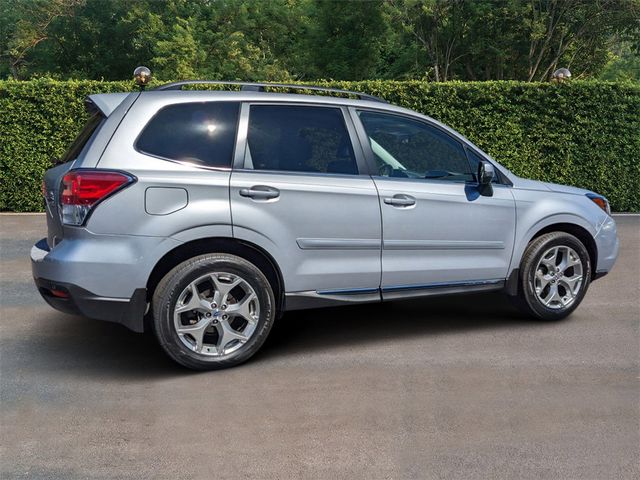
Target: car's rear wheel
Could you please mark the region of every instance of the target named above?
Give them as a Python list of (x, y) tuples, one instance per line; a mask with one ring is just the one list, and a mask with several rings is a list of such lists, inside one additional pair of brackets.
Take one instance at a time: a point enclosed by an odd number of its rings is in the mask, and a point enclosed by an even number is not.
[(590, 283), (591, 275), (591, 264), (589, 255), (585, 247), (579, 239), (572, 235), (562, 232), (551, 232), (538, 237), (530, 243), (526, 250), (521, 263), (518, 295), (515, 300), (517, 305), (526, 313), (541, 320), (558, 320), (564, 318), (576, 309), (583, 299)]
[(270, 284), (264, 275), (256, 266), (237, 256), (226, 254), (208, 254), (195, 257), (182, 263), (169, 272), (158, 285), (153, 298), (154, 330), (161, 346), (169, 356), (179, 363), (189, 368), (200, 370), (216, 369), (234, 366), (247, 360), (262, 346), (272, 326), (275, 316), (275, 300)]

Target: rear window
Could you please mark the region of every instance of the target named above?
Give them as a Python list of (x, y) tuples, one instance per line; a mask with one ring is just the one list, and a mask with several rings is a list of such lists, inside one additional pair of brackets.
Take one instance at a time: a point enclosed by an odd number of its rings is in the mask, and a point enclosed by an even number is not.
[(137, 140), (136, 147), (141, 152), (166, 159), (213, 167), (231, 167), (239, 109), (239, 102), (203, 102), (177, 104), (165, 107), (158, 112), (149, 122)]
[(89, 141), (97, 132), (99, 127), (106, 118), (99, 112), (95, 112), (89, 119), (81, 131), (68, 149), (58, 163), (64, 163), (75, 160), (80, 154)]

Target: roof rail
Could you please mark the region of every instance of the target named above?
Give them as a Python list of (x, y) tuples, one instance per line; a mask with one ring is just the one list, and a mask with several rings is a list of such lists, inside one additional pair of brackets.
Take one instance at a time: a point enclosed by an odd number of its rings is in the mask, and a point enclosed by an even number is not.
[(294, 90), (308, 90), (332, 93), (337, 93), (356, 96), (358, 99), (378, 102), (387, 103), (384, 99), (371, 95), (359, 92), (311, 85), (276, 83), (263, 83), (232, 81), (202, 80), (188, 80), (170, 83), (154, 88), (154, 90), (162, 91), (171, 90), (181, 90), (183, 86), (190, 85), (204, 84), (223, 85), (239, 85), (243, 91), (256, 91), (265, 92), (265, 87), (284, 88)]

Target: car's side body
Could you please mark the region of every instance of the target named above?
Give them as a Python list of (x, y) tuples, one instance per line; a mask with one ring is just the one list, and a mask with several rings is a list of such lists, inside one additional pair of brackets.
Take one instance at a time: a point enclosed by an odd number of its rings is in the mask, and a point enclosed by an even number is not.
[[(346, 98), (254, 92), (150, 91), (127, 94), (91, 95), (91, 103), (107, 117), (76, 160), (47, 172), (49, 239), (32, 250), (34, 278), (44, 293), (63, 287), (73, 294), (75, 305), (66, 307), (62, 299), (43, 294), (52, 305), (92, 317), (117, 321), (141, 332), (151, 289), (179, 261), (212, 248), (249, 257), (264, 264), (282, 310), (470, 291), (512, 289), (510, 283), (530, 240), (551, 228), (572, 233), (585, 243), (592, 258), (594, 275), (608, 273), (617, 257), (618, 243), (614, 220), (585, 196), (585, 190), (542, 183), (517, 177), (455, 131), (424, 115), (386, 103)], [(359, 170), (357, 174), (268, 171), (246, 168), (248, 110), (253, 105), (289, 105), (327, 108), (341, 112)], [(494, 166), (498, 173), (492, 196), (480, 195), (471, 182), (449, 182), (436, 179), (384, 178), (376, 175), (372, 150), (358, 117), (358, 111), (383, 112), (416, 120), (439, 129)], [(168, 105), (205, 102), (231, 102), (239, 104), (238, 122), (231, 168), (213, 168), (157, 158), (139, 150), (135, 144), (150, 119)], [(84, 227), (62, 226), (55, 219), (60, 176), (71, 168), (125, 171), (137, 180), (93, 209)], [(245, 197), (242, 193), (257, 186), (277, 189), (281, 193), (277, 199)], [(395, 196), (407, 194), (416, 202), (407, 208), (386, 203)]]

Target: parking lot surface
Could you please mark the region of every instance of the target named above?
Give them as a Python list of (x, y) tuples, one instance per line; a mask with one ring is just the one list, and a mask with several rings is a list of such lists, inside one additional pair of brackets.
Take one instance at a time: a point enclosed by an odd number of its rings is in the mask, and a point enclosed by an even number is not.
[(135, 334), (118, 325), (54, 312), (39, 296), (30, 277), (29, 248), (45, 234), (45, 217), (38, 215), (0, 215), (0, 478), (261, 478), (397, 478), (478, 478), (569, 478), (592, 479), (637, 478), (640, 474), (640, 216), (617, 217), (621, 242), (620, 258), (612, 273), (592, 285), (584, 302), (569, 319), (556, 323), (539, 323), (521, 317), (501, 295), (474, 295), (290, 313), (277, 323), (263, 350), (244, 366), (219, 372), (192, 373), (170, 362), (149, 336)]

